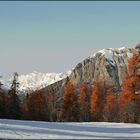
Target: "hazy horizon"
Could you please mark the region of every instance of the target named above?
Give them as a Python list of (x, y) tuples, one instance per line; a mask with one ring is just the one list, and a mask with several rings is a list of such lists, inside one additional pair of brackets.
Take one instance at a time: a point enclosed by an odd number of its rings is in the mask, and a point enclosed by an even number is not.
[(8, 2), (0, 1), (0, 47), (1, 51), (0, 58), (1, 65), (0, 74), (7, 78), (15, 72), (17, 72), (20, 74), (25, 74), (30, 73), (34, 71), (43, 72), (54, 72), (58, 73), (67, 71), (75, 67), (77, 63), (99, 50), (106, 48), (135, 47), (140, 41), (139, 37), (140, 29), (139, 27), (140, 23), (139, 15), (140, 11), (140, 2), (136, 1), (132, 2), (133, 1), (98, 1), (65, 1), (67, 2), (59, 1), (29, 1), (22, 1), (18, 2), (14, 1), (6, 1)]

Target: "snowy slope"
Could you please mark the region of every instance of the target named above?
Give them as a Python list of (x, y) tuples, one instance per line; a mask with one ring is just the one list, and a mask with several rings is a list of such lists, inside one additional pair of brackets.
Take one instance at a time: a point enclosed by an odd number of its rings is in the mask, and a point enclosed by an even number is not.
[(93, 122), (73, 123), (61, 123), (47, 122), (23, 121), (0, 119), (0, 138), (11, 139), (48, 139), (46, 138), (53, 139), (55, 138), (60, 139), (96, 139), (94, 138), (101, 139), (115, 139), (119, 138), (128, 139), (139, 139), (140, 137), (140, 125), (136, 124), (113, 123), (101, 122)]
[[(68, 71), (64, 73), (43, 73), (35, 72), (28, 74), (24, 75), (22, 74), (18, 76), (18, 82), (20, 83), (19, 85), (19, 89), (20, 91), (33, 90), (39, 89), (47, 86), (48, 85), (52, 84), (56, 82), (65, 78), (70, 75), (71, 71)], [(12, 80), (12, 78), (11, 78), (6, 82), (5, 83), (6, 87), (10, 87)]]

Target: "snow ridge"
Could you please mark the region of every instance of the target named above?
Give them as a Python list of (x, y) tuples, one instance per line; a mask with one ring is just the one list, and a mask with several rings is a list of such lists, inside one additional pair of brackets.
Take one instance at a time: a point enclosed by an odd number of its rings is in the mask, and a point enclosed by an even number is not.
[(104, 56), (112, 65), (115, 65), (114, 58), (114, 56), (120, 56), (118, 57), (123, 58), (126, 54), (128, 58), (131, 58), (132, 56), (132, 49), (124, 47), (120, 47), (122, 48), (114, 49), (115, 48), (104, 49), (97, 52), (90, 56), (90, 58), (92, 58), (96, 57), (97, 54), (101, 53), (103, 57)]
[[(24, 75), (22, 74), (18, 76), (19, 87), (19, 91), (34, 90), (32, 91), (39, 89), (40, 89), (56, 82), (65, 78), (71, 74), (71, 71), (68, 71), (64, 73), (44, 73), (36, 72), (35, 70), (35, 72)], [(10, 86), (12, 82), (12, 78), (11, 78), (5, 83), (6, 87), (10, 88)]]

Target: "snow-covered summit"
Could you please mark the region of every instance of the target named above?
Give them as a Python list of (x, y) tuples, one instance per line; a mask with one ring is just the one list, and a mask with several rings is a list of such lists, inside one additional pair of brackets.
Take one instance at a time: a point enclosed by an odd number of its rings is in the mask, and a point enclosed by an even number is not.
[(113, 55), (122, 55), (127, 54), (128, 57), (131, 57), (131, 53), (132, 55), (131, 51), (132, 49), (125, 47), (120, 47), (122, 48), (114, 49), (116, 48), (111, 48), (99, 50), (99, 51), (91, 55), (90, 58), (94, 57), (97, 55), (95, 54), (101, 53), (103, 55), (108, 57), (110, 54), (110, 56)]
[[(65, 78), (71, 74), (71, 71), (68, 71), (64, 73), (44, 73), (36, 72), (35, 70), (35, 72), (24, 75), (22, 74), (18, 76), (19, 88), (20, 91), (33, 90), (40, 89), (44, 87), (54, 83)], [(6, 87), (10, 87), (10, 86), (12, 82), (13, 78), (11, 78), (5, 82)]]
[(132, 56), (132, 49), (124, 47), (122, 47), (117, 49), (113, 48), (103, 49), (91, 55), (89, 58), (93, 58), (96, 57), (97, 54), (101, 53), (103, 57), (104, 56), (108, 61), (110, 61), (113, 65), (114, 61), (113, 57), (115, 56), (120, 57), (124, 57), (125, 54), (128, 58), (131, 58)]

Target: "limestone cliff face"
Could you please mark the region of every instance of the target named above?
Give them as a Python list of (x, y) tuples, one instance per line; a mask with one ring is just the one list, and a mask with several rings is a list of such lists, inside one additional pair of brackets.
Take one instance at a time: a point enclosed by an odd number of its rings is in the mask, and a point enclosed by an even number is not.
[(106, 86), (113, 86), (117, 88), (121, 88), (120, 87), (125, 79), (126, 79), (127, 75), (128, 61), (131, 56), (133, 51), (136, 51), (133, 49), (129, 49), (123, 48), (119, 49), (115, 49), (109, 48), (111, 49), (105, 49), (101, 51), (98, 52), (92, 56), (91, 56), (80, 63), (78, 64), (69, 77), (71, 82), (75, 85), (75, 84), (79, 84), (81, 82), (88, 82), (92, 83), (93, 81), (93, 80), (100, 83), (101, 81), (105, 83)]
[(135, 50), (135, 49), (122, 48), (120, 49), (115, 49), (109, 48), (111, 49), (105, 49), (100, 51), (89, 57), (83, 61), (78, 64), (73, 70), (71, 74), (66, 78), (53, 84), (46, 87), (45, 89), (46, 93), (52, 90), (59, 96), (57, 97), (61, 97), (63, 93), (63, 90), (67, 82), (69, 81), (75, 86), (83, 82), (90, 83), (88, 84), (93, 84), (93, 81), (95, 81), (99, 83), (102, 82), (108, 87), (112, 87), (113, 85), (115, 92), (116, 92), (120, 90), (122, 84), (126, 78), (127, 76), (128, 70), (127, 72), (128, 66), (128, 60), (131, 58), (132, 54)]

